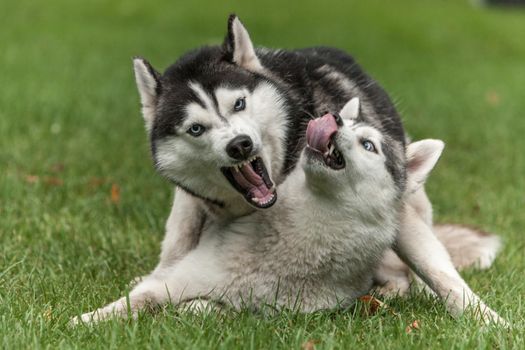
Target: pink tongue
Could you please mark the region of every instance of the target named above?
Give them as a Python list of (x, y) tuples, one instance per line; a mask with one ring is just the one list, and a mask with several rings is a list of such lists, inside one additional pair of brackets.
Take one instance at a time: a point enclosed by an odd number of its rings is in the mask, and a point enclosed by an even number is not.
[(249, 190), (249, 194), (253, 199), (253, 197), (257, 198), (261, 201), (266, 201), (271, 195), (271, 193), (266, 185), (262, 179), (253, 169), (251, 165), (246, 164), (241, 167), (240, 171), (234, 170), (232, 172), (233, 176), (238, 184), (245, 189)]
[(333, 114), (328, 113), (323, 116), (319, 118), (310, 121), (307, 127), (306, 135), (307, 143), (309, 147), (318, 151), (324, 154), (328, 149), (328, 145), (333, 134), (337, 131), (338, 127)]

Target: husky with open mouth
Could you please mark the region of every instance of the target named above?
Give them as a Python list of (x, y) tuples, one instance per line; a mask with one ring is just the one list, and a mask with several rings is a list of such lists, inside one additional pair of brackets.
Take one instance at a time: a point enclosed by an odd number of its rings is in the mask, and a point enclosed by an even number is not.
[[(236, 16), (231, 16), (228, 23), (228, 32), (223, 45), (206, 47), (187, 53), (161, 75), (143, 58), (136, 58), (133, 62), (146, 128), (150, 137), (152, 153), (157, 170), (177, 187), (171, 214), (168, 220), (159, 264), (152, 275), (163, 276), (172, 271), (185, 256), (199, 245), (203, 230), (212, 225), (227, 225), (236, 219), (257, 209), (269, 210), (281, 200), (288, 202), (287, 194), (275, 190), (294, 169), (305, 143), (306, 128), (310, 120), (328, 110), (339, 110), (354, 96), (360, 99), (360, 118), (394, 142), (388, 142), (382, 150), (386, 156), (384, 165), (391, 175), (397, 192), (404, 193), (407, 187), (406, 170), (397, 166), (405, 161), (405, 135), (399, 116), (387, 94), (352, 58), (340, 50), (329, 48), (314, 48), (290, 51), (254, 48), (248, 33)], [(421, 187), (411, 198), (415, 212), (405, 231), (401, 230), (394, 244), (396, 253), (443, 299), (451, 312), (458, 315), (468, 306), (479, 301), (457, 273), (445, 248), (436, 238), (432, 230), (430, 203)], [(331, 153), (326, 165), (342, 166), (340, 155)], [(497, 243), (485, 249), (491, 263), (497, 250)], [(382, 268), (381, 283), (388, 285), (390, 276)]]
[(167, 302), (182, 303), (198, 299), (221, 302), (237, 308), (245, 306), (259, 308), (267, 304), (279, 307), (294, 308), (306, 312), (348, 305), (371, 288), (374, 270), (384, 251), (394, 243), (404, 208), (404, 194), (397, 184), (396, 174), (407, 171), (408, 183), (420, 185), (438, 160), (444, 144), (437, 140), (426, 140), (413, 143), (407, 147), (408, 164), (403, 163), (405, 158), (390, 152), (396, 141), (358, 117), (359, 103), (356, 97), (348, 103), (339, 114), (328, 114), (309, 122), (306, 132), (307, 145), (303, 151), (298, 165), (278, 188), (282, 195), (279, 201), (269, 209), (235, 219), (227, 224), (209, 224), (204, 227), (199, 245), (163, 274), (156, 273), (144, 278), (129, 295), (94, 312), (85, 314), (80, 319), (86, 322), (102, 320), (112, 315), (127, 316), (130, 310), (133, 316), (146, 305), (159, 305)]

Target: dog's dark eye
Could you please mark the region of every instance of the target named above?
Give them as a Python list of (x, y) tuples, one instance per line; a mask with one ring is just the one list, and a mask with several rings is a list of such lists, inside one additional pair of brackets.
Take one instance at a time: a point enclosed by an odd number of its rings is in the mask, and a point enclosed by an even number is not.
[(234, 111), (236, 111), (236, 112), (244, 110), (246, 106), (246, 102), (244, 97), (237, 99), (234, 105)]
[(203, 134), (205, 130), (205, 127), (200, 124), (194, 124), (186, 131), (192, 136), (197, 137)]
[(377, 153), (376, 149), (373, 143), (369, 140), (363, 140), (361, 143), (363, 147), (366, 151)]

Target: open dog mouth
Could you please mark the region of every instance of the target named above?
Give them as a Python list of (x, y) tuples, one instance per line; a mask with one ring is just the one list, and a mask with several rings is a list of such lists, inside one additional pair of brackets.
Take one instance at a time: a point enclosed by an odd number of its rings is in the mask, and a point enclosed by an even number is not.
[(339, 170), (345, 168), (345, 161), (343, 156), (337, 147), (336, 138), (338, 130), (338, 126), (334, 115), (328, 113), (322, 117), (310, 121), (308, 125), (306, 133), (307, 145), (306, 151), (308, 156), (318, 158), (328, 167), (335, 170)]
[(269, 208), (275, 203), (277, 196), (274, 186), (269, 176), (262, 158), (255, 156), (246, 161), (231, 167), (224, 167), (220, 169), (233, 187), (244, 196), (244, 197), (249, 203), (258, 208)]

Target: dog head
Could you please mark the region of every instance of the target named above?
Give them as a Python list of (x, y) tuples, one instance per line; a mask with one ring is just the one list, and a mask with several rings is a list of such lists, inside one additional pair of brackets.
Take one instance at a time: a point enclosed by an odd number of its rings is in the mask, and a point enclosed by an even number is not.
[(186, 54), (162, 74), (158, 73), (147, 61), (136, 57), (133, 62), (137, 86), (139, 91), (146, 128), (150, 136), (153, 156), (156, 167), (161, 174), (188, 192), (219, 205), (237, 205), (241, 196), (250, 204), (258, 208), (267, 208), (277, 200), (272, 173), (280, 174), (285, 151), (284, 146), (287, 113), (283, 96), (278, 87), (261, 74), (263, 70), (247, 31), (236, 16), (231, 16), (228, 23), (228, 32), (222, 47), (205, 47)]
[[(349, 190), (364, 203), (374, 203), (378, 202), (390, 204), (401, 198), (405, 191), (415, 191), (424, 181), (436, 163), (440, 156), (444, 146), (443, 142), (438, 140), (426, 140), (410, 143), (400, 156), (395, 142), (387, 134), (383, 133), (360, 118), (359, 113), (359, 100), (355, 98), (346, 104), (339, 114), (328, 113), (320, 118), (310, 121), (307, 130), (307, 144), (301, 159), (301, 164), (310, 183), (324, 193), (342, 193), (349, 194), (345, 189)], [(402, 186), (398, 185), (404, 177), (408, 181)]]

